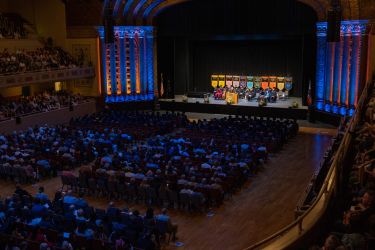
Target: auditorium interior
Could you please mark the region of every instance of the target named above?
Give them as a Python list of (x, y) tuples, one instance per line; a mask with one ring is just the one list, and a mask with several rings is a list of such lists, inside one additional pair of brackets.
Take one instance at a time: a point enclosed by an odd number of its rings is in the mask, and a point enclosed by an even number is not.
[(25, 250), (185, 250), (325, 249), (364, 250), (375, 249), (375, 0), (57, 0), (0, 0), (0, 249)]

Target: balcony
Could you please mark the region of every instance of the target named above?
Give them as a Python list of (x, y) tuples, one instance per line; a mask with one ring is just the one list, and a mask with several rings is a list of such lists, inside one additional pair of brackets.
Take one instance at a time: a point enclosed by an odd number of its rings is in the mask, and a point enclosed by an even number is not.
[(78, 68), (64, 69), (45, 71), (31, 72), (20, 73), (9, 75), (0, 75), (0, 88), (16, 87), (18, 86), (29, 85), (35, 83), (53, 82), (70, 80), (87, 78), (91, 78), (95, 77), (95, 71), (94, 67), (86, 67), (82, 68)]

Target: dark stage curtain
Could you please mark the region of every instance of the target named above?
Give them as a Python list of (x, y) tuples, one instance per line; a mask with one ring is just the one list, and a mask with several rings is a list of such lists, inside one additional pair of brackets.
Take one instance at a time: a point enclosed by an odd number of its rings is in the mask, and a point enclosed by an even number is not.
[(296, 0), (264, 0), (260, 1), (246, 0), (194, 0), (165, 9), (156, 19), (156, 24), (158, 31), (157, 41), (158, 45), (158, 78), (162, 72), (169, 83), (168, 87), (174, 94), (183, 94), (190, 91), (212, 91), (210, 84), (210, 75), (216, 73), (230, 74), (292, 76), (294, 80), (294, 87), (292, 95), (306, 97), (309, 81), (315, 84), (315, 24), (317, 20), (316, 13), (309, 7)]
[(220, 41), (194, 42), (192, 47), (192, 84), (188, 86), (190, 91), (212, 91), (210, 84), (210, 75), (215, 74), (253, 75), (258, 76), (292, 76), (294, 81), (293, 89), (291, 94), (295, 96), (302, 96), (302, 90), (301, 86), (302, 76), (302, 41), (299, 39), (296, 40), (256, 41)]

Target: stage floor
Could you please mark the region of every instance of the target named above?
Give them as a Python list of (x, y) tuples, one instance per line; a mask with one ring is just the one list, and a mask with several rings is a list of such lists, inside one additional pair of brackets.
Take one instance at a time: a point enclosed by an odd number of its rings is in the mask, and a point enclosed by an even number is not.
[[(286, 100), (279, 100), (275, 103), (267, 103), (267, 106), (261, 108), (284, 108), (282, 109), (288, 108), (292, 106), (293, 102), (297, 102), (298, 104), (298, 109), (306, 109), (307, 111), (307, 106), (303, 106), (302, 103), (302, 98), (298, 97), (291, 97)], [(237, 104), (233, 104), (230, 106), (239, 106), (254, 107), (258, 107), (258, 103), (255, 99), (251, 101), (248, 101), (244, 99), (239, 99)], [(159, 99), (159, 101), (168, 102), (179, 102), (183, 103), (183, 96), (181, 95), (176, 95), (174, 99)], [(209, 104), (222, 105), (227, 105), (225, 101), (226, 100), (216, 100), (212, 97), (210, 97), (209, 100)], [(188, 103), (204, 103), (204, 102), (203, 98), (193, 98), (189, 97), (188, 99)]]
[[(308, 110), (306, 106), (302, 106), (302, 98), (292, 97), (284, 101), (278, 101), (275, 103), (269, 103), (264, 107), (259, 107), (257, 100), (249, 101), (240, 99), (238, 104), (227, 105), (225, 100), (215, 100), (212, 96), (209, 103), (204, 103), (204, 98), (197, 98), (189, 97), (187, 102), (183, 102), (182, 94), (181, 96), (177, 96), (173, 99), (159, 99), (159, 107), (161, 110), (165, 110), (187, 112), (205, 113), (216, 114), (241, 115), (247, 115), (263, 117), (273, 117), (288, 118), (300, 120), (306, 119), (307, 117)], [(291, 108), (293, 102), (297, 102), (299, 104), (298, 108)]]

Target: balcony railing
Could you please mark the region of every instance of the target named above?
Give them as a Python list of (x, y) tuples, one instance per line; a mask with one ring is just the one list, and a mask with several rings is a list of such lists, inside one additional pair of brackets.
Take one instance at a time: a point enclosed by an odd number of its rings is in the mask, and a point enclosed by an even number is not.
[(85, 67), (83, 68), (77, 68), (63, 69), (43, 71), (31, 72), (19, 73), (11, 75), (0, 75), (0, 88), (13, 87), (27, 85), (34, 83), (52, 82), (78, 79), (87, 78), (91, 78), (95, 77), (95, 71), (94, 67)]
[(361, 113), (364, 107), (365, 103), (370, 91), (375, 85), (375, 83), (368, 83), (364, 89), (358, 103), (357, 108), (345, 133), (338, 150), (334, 156), (333, 162), (330, 168), (323, 185), (315, 201), (306, 211), (306, 212), (299, 217), (293, 222), (274, 234), (255, 244), (246, 248), (246, 250), (265, 249), (288, 249), (315, 226), (326, 212), (329, 205), (337, 190), (342, 177), (342, 167), (350, 145), (353, 138), (353, 132), (360, 121), (361, 117)]
[(71, 119), (85, 116), (96, 112), (96, 99), (92, 98), (77, 104), (73, 106), (73, 110), (69, 107), (65, 106), (58, 109), (50, 110), (49, 111), (30, 114), (19, 116), (19, 119), (12, 118), (4, 121), (0, 121), (0, 134), (9, 134), (15, 131), (25, 130), (31, 127), (35, 127), (37, 125), (43, 125), (47, 124), (51, 126), (62, 124), (68, 124)]

